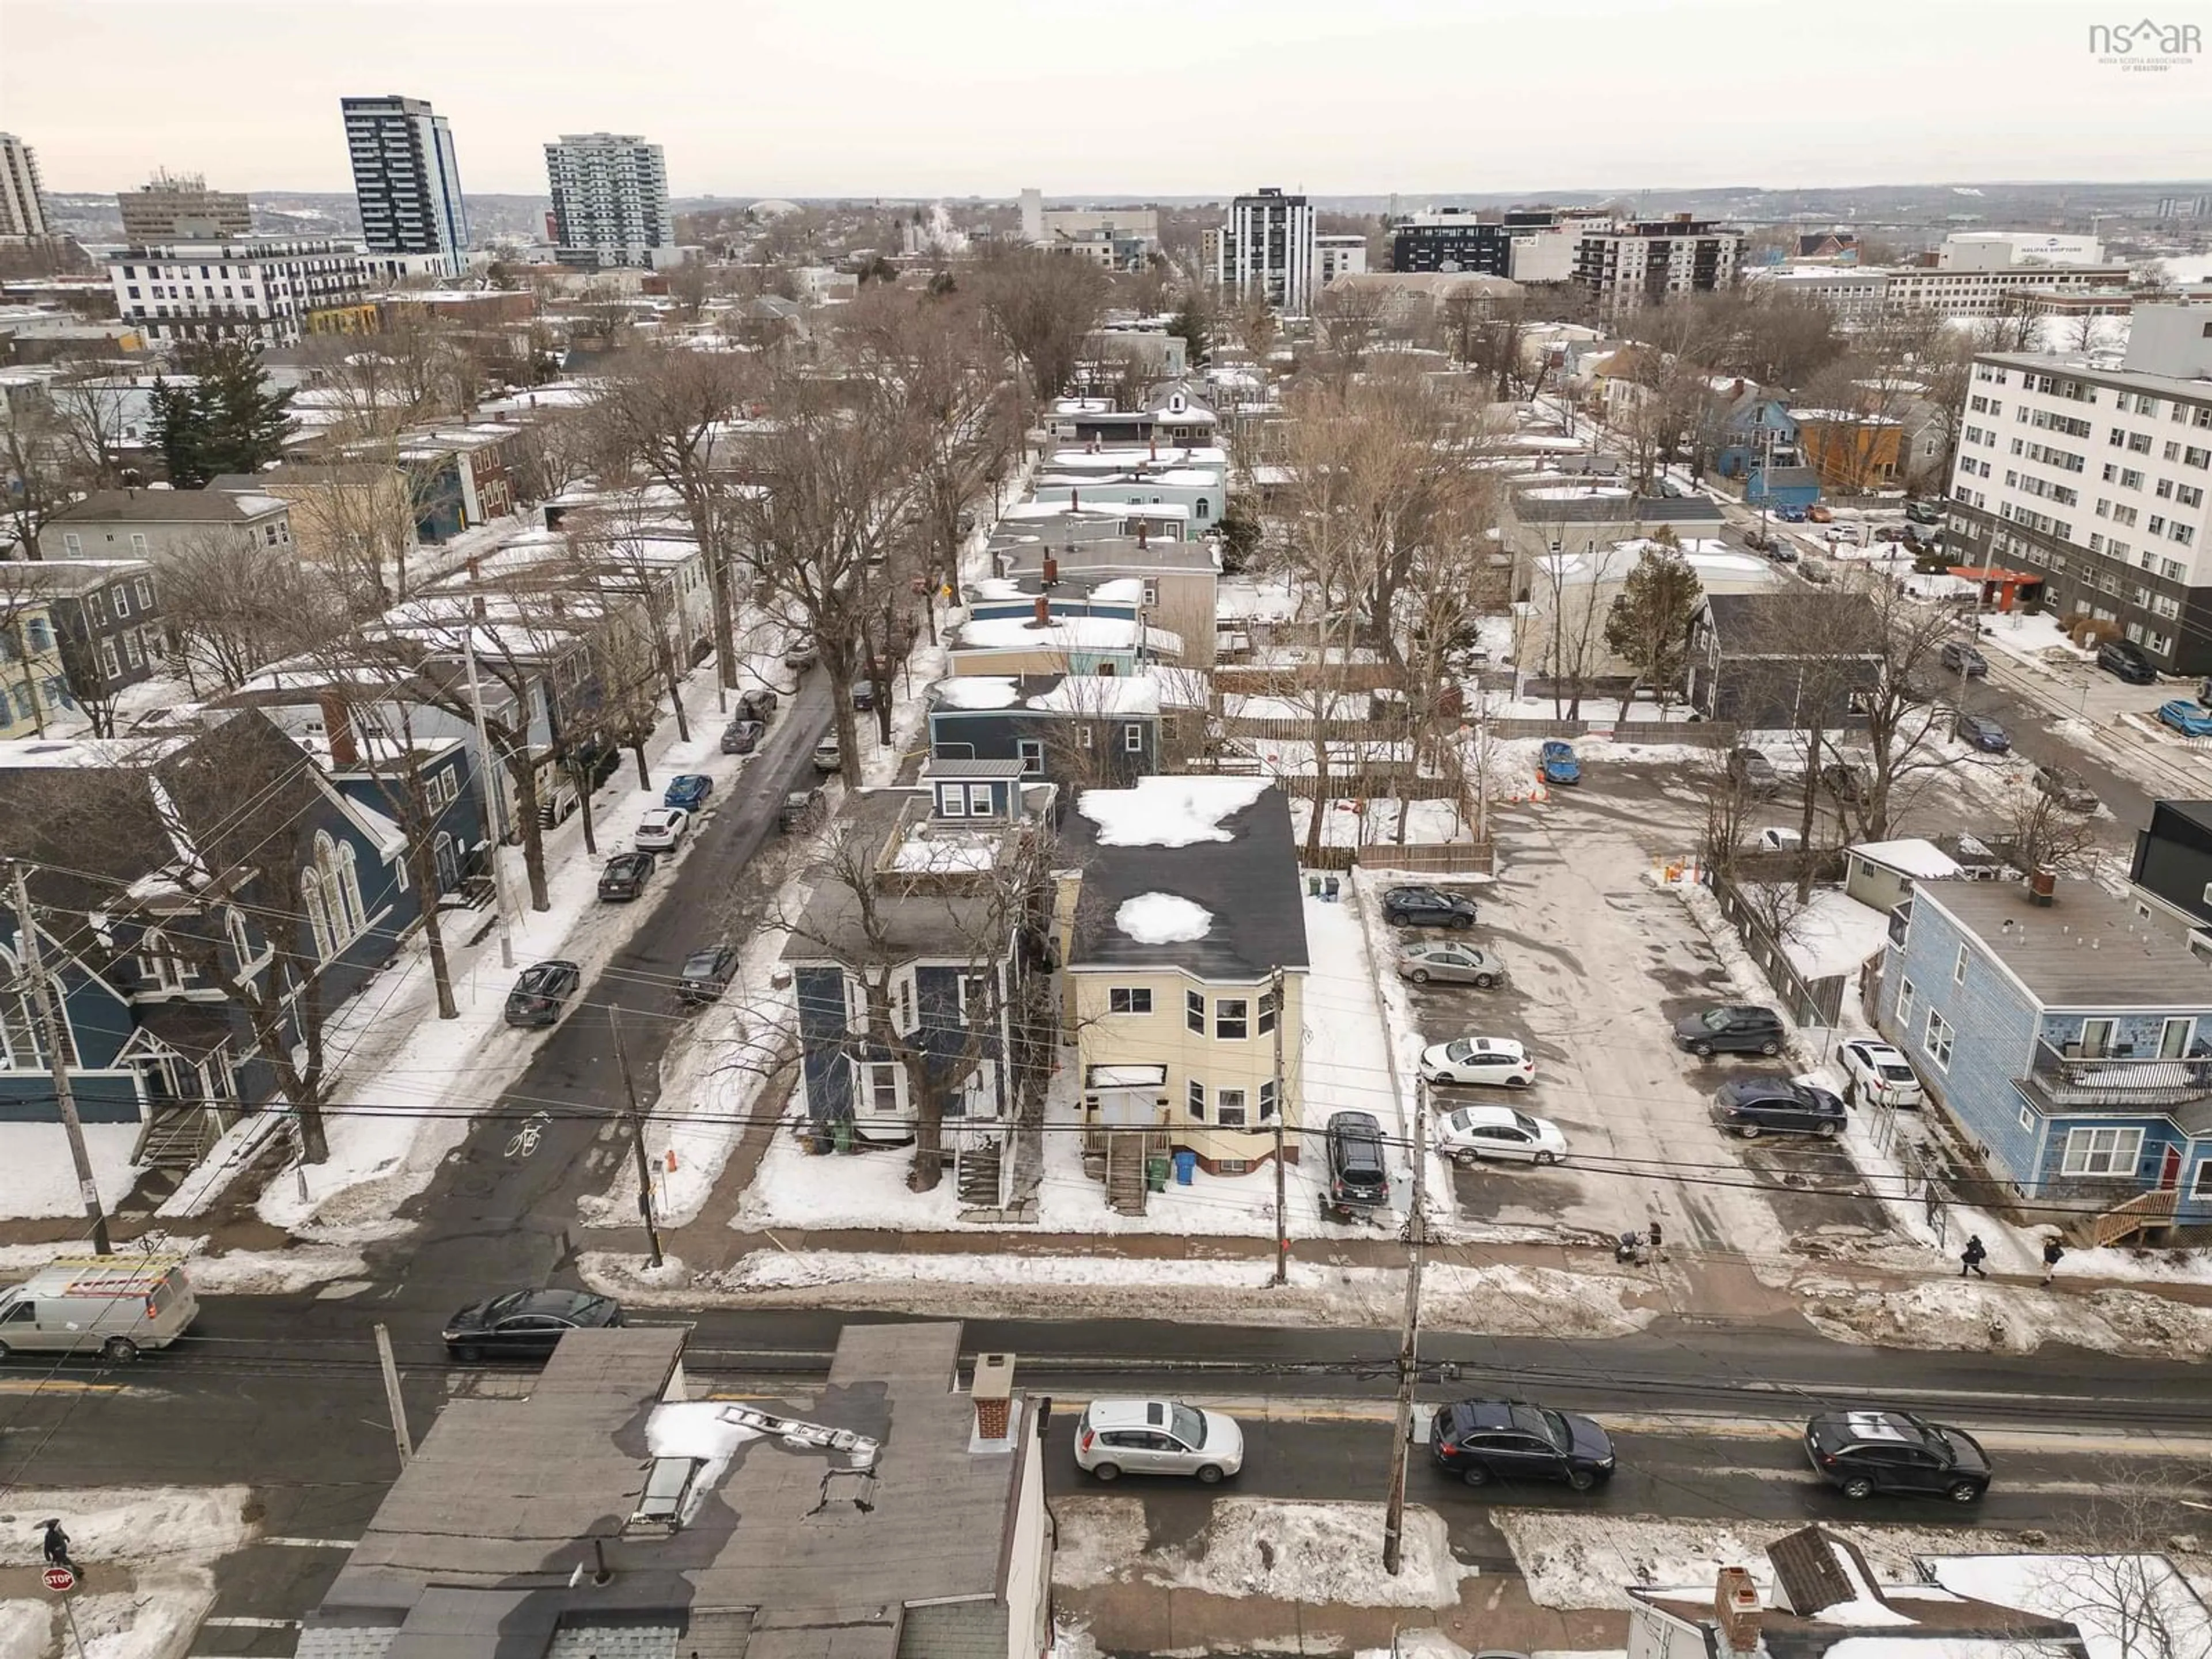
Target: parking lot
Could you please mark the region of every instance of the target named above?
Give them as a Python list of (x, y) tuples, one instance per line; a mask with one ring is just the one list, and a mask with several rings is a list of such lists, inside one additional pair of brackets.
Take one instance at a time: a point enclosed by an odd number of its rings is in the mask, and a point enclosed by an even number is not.
[(1680, 899), (1644, 877), (1656, 862), (1694, 843), (1686, 793), (1663, 765), (1594, 769), (1580, 789), (1555, 791), (1549, 804), (1509, 816), (1500, 826), (1505, 854), (1498, 881), (1480, 890), (1482, 916), (1469, 941), (1498, 951), (1511, 975), (1506, 987), (1407, 986), (1415, 1021), (1427, 1041), (1480, 1035), (1521, 1040), (1536, 1061), (1536, 1082), (1528, 1090), (1438, 1087), (1434, 1097), (1439, 1114), (1466, 1102), (1505, 1102), (1559, 1125), (1571, 1146), (1565, 1165), (1481, 1164), (1453, 1171), (1458, 1216), (1468, 1223), (1571, 1229), (1609, 1236), (1661, 1221), (1670, 1243), (1749, 1258), (1783, 1254), (1791, 1234), (1834, 1227), (1882, 1228), (1886, 1220), (1838, 1145), (1776, 1135), (1749, 1143), (1722, 1133), (1708, 1115), (1713, 1090), (1729, 1078), (1782, 1073), (1787, 1061), (1722, 1058), (1702, 1062), (1673, 1046), (1672, 1021), (1712, 1002), (1738, 1000), (1727, 972)]

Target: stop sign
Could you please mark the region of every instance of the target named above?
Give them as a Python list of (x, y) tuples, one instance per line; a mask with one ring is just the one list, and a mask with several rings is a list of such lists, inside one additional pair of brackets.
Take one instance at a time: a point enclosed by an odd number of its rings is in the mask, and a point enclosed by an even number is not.
[(58, 1594), (69, 1592), (74, 1589), (77, 1582), (76, 1575), (69, 1566), (57, 1565), (46, 1567), (42, 1572), (42, 1580), (46, 1588)]

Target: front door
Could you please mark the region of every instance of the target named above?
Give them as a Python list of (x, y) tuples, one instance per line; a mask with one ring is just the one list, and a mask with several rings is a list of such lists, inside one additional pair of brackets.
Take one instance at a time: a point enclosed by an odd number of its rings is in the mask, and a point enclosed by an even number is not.
[(2164, 1148), (2160, 1176), (2157, 1184), (2160, 1190), (2172, 1190), (2179, 1186), (2183, 1159), (2179, 1146), (2169, 1144)]

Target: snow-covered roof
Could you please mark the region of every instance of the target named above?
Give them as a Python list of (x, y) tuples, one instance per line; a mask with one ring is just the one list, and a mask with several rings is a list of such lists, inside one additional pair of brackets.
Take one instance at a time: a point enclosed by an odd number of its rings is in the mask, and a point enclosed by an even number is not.
[(1161, 705), (1161, 686), (1150, 673), (1125, 676), (1068, 676), (1056, 685), (1028, 699), (1027, 707), (1042, 711), (1102, 716), (1158, 714)]
[(2162, 1554), (2113, 1554), (2108, 1555), (2000, 1554), (1922, 1557), (1920, 1565), (1945, 1590), (1983, 1602), (2068, 1620), (2079, 1631), (2091, 1659), (2143, 1659), (2144, 1653), (2202, 1654), (2212, 1650), (2212, 1613), (2191, 1582)]
[(1922, 838), (1904, 838), (1888, 841), (1855, 844), (1846, 848), (1846, 853), (1886, 866), (1906, 876), (1922, 879), (1942, 879), (1954, 878), (1962, 873), (1962, 866), (1931, 842)]
[(1100, 617), (1058, 617), (1040, 628), (1030, 617), (971, 619), (958, 629), (957, 645), (967, 649), (1033, 649), (1045, 651), (1109, 651), (1135, 648), (1140, 643), (1148, 649), (1180, 655), (1184, 647), (1181, 636), (1168, 630), (1142, 626), (1129, 619)]
[(1212, 929), (1212, 914), (1194, 902), (1177, 895), (1155, 891), (1136, 895), (1117, 906), (1114, 923), (1120, 932), (1140, 944), (1162, 945), (1191, 942), (1203, 938)]
[(935, 683), (932, 692), (940, 706), (958, 709), (983, 710), (1011, 708), (1019, 700), (1017, 681), (1012, 677), (983, 675), (955, 675)]
[(1183, 847), (1202, 841), (1229, 842), (1235, 836), (1221, 825), (1224, 819), (1251, 805), (1269, 786), (1266, 778), (1179, 775), (1146, 776), (1127, 788), (1085, 790), (1078, 797), (1077, 811), (1097, 825), (1100, 846)]

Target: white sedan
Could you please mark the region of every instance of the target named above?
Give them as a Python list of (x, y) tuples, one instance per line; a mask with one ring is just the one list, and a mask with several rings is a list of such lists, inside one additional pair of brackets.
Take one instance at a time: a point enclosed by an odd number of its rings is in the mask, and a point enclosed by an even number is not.
[(690, 814), (681, 809), (662, 807), (648, 811), (641, 817), (632, 841), (638, 849), (653, 851), (672, 851), (678, 847), (689, 828)]
[(1521, 1043), (1513, 1040), (1470, 1036), (1427, 1047), (1421, 1053), (1419, 1066), (1422, 1078), (1433, 1084), (1465, 1085), (1492, 1085), (1512, 1088), (1526, 1087), (1534, 1080), (1534, 1065)]
[(1544, 1166), (1560, 1163), (1567, 1157), (1567, 1139), (1556, 1124), (1504, 1105), (1470, 1105), (1443, 1115), (1438, 1121), (1438, 1152), (1465, 1167), (1485, 1160), (1520, 1161)]
[(1924, 1105), (1923, 1087), (1905, 1054), (1890, 1044), (1875, 1039), (1860, 1039), (1843, 1043), (1839, 1055), (1847, 1079), (1846, 1096), (1860, 1105), (1918, 1109)]

